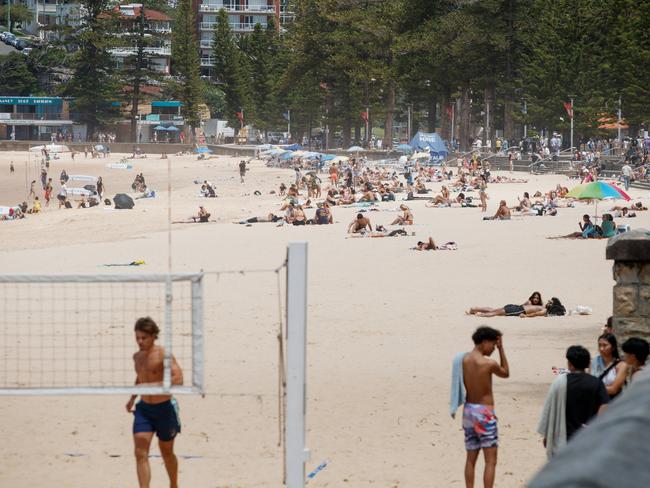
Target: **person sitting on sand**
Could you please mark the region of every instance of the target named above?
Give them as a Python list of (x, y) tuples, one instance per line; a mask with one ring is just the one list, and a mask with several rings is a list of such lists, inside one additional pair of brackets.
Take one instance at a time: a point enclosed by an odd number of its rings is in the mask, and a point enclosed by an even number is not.
[(609, 238), (615, 236), (617, 232), (616, 230), (617, 228), (612, 215), (608, 213), (602, 215), (603, 220), (600, 229), (600, 236), (603, 238)]
[(291, 223), (295, 226), (307, 225), (306, 224), (306, 216), (303, 209), (302, 205), (298, 205), (294, 207), (292, 222)]
[(348, 229), (348, 233), (359, 233), (365, 231), (366, 227), (370, 231), (372, 231), (371, 221), (361, 213), (357, 214), (357, 215), (355, 220), (350, 223)]
[(515, 209), (522, 212), (526, 210), (526, 209), (530, 209), (532, 205), (531, 202), (530, 197), (528, 192), (524, 192), (523, 199), (517, 199), (519, 200), (519, 204)]
[[(353, 188), (345, 188), (343, 195), (335, 204), (338, 203), (338, 205), (353, 205), (356, 201), (356, 190)], [(328, 196), (327, 203), (333, 205)]]
[(368, 189), (363, 193), (365, 194), (359, 198), (359, 202), (373, 202), (377, 201), (377, 198), (372, 190)]
[(569, 238), (584, 238), (584, 239), (596, 237), (597, 235), (597, 230), (593, 223), (592, 223), (588, 214), (584, 214), (583, 217), (583, 221), (579, 222), (579, 226), (580, 230), (562, 237)]
[(192, 216), (185, 222), (186, 221), (180, 222), (173, 222), (176, 223), (188, 223), (186, 222), (192, 223), (194, 222), (205, 223), (209, 222), (209, 218), (211, 214), (202, 206), (200, 206), (199, 209), (198, 213), (196, 216)]
[(281, 183), (279, 187), (279, 196), (285, 196), (286, 194), (287, 187), (286, 187), (285, 183)]
[[(492, 216), (491, 220), (511, 220), (511, 213), (509, 209), (505, 200), (501, 200), (498, 208), (494, 216)], [(488, 220), (488, 217), (483, 218)]]
[(441, 194), (435, 196), (434, 198), (430, 203), (430, 205), (435, 205), (433, 206), (442, 205), (448, 205), (450, 204), (449, 195), (449, 191), (447, 187), (443, 185), (441, 189)]
[(319, 203), (316, 211), (314, 220), (316, 224), (320, 225), (327, 224), (333, 224), (333, 219), (332, 214), (329, 208), (329, 206), (326, 201), (325, 203)]
[(403, 214), (395, 218), (391, 225), (413, 225), (414, 221), (413, 215), (408, 206), (401, 203), (400, 208), (403, 212)]
[(38, 196), (36, 196), (34, 200), (32, 209), (28, 210), (27, 214), (28, 213), (33, 214), (39, 213), (41, 210), (41, 204)]
[(84, 195), (82, 195), (77, 205), (77, 209), (86, 208), (89, 206), (87, 201)]

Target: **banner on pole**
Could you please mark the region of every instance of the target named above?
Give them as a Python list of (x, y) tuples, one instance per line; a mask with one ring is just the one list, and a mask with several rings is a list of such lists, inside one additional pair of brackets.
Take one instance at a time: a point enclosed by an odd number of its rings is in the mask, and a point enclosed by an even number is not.
[(564, 107), (567, 112), (568, 116), (571, 118), (573, 118), (573, 107), (572, 103), (566, 102), (564, 102)]

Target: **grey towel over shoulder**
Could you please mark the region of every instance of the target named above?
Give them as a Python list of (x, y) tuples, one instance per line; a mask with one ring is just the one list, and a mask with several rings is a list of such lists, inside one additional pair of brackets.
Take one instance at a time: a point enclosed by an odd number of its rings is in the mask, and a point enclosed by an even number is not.
[(629, 388), (611, 404), (605, 413), (592, 421), (589, 426), (577, 433), (565, 447), (561, 449), (529, 484), (528, 488), (602, 488), (625, 487), (650, 487), (650, 481), (650, 407), (650, 368), (637, 376)]

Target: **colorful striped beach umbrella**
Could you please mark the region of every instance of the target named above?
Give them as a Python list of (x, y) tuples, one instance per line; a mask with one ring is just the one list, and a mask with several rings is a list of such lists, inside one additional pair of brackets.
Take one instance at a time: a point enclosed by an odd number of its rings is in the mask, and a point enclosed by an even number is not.
[(627, 201), (631, 199), (627, 193), (615, 185), (600, 181), (579, 185), (572, 189), (566, 196), (579, 199), (596, 200), (596, 220), (598, 216), (598, 200), (609, 199), (607, 198), (618, 199), (623, 199)]
[(629, 195), (615, 185), (600, 181), (576, 186), (566, 196), (581, 199), (587, 199), (600, 200), (608, 198), (621, 199), (628, 201), (631, 199)]

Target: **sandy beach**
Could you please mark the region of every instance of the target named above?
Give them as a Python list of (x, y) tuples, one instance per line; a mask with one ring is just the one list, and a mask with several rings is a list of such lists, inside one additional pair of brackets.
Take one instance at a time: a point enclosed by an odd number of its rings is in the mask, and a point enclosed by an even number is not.
[[(605, 260), (606, 240), (550, 240), (546, 237), (574, 232), (583, 213), (594, 215), (595, 206), (578, 203), (575, 208), (560, 208), (556, 217), (516, 217), (509, 221), (483, 221), (480, 208), (425, 208), (424, 201), (409, 202), (417, 224), (407, 230), (415, 237), (347, 239), (346, 230), (358, 209), (333, 207), (334, 225), (296, 227), (271, 224), (234, 225), (233, 220), (279, 212), (280, 198), (268, 192), (293, 181), (292, 170), (266, 168), (261, 160), (252, 162), (244, 184), (239, 183), (238, 159), (224, 156), (198, 162), (195, 156), (172, 157), (172, 219), (183, 220), (205, 205), (217, 223), (173, 226), (173, 269), (177, 272), (272, 269), (283, 263), (289, 241), (309, 241), (308, 379), (307, 444), (312, 453), (307, 472), (327, 459), (329, 465), (309, 483), (310, 487), (462, 487), (465, 450), (460, 420), (449, 417), (449, 387), (452, 356), (471, 347), (471, 332), (484, 322), (503, 331), (511, 372), (509, 380), (495, 380), (496, 411), (501, 425), (497, 487), (522, 487), (546, 460), (540, 439), (535, 430), (554, 366), (565, 366), (564, 352), (569, 345), (582, 344), (594, 354), (598, 332), (612, 310), (612, 263)], [(282, 450), (277, 445), (277, 341), (278, 315), (275, 273), (208, 276), (205, 282), (206, 372), (207, 395), (180, 397), (183, 431), (176, 443), (182, 486), (221, 488), (279, 487), (282, 479)], [(132, 170), (106, 168), (106, 164), (118, 162), (120, 155), (95, 160), (66, 154), (51, 163), (50, 175), (55, 182), (63, 168), (70, 174), (102, 176), (109, 196), (129, 190), (135, 174), (142, 172), (157, 198), (137, 200), (133, 210), (89, 209), (57, 210), (56, 200), (43, 212), (18, 221), (0, 223), (0, 269), (2, 273), (109, 273), (101, 264), (144, 260), (147, 265), (119, 272), (165, 272), (167, 259), (167, 162), (155, 155), (132, 161)], [(131, 432), (132, 418), (123, 410), (128, 396), (5, 397), (0, 404), (3, 438), (0, 448), (0, 487), (120, 487), (136, 485)], [(526, 319), (500, 317), (485, 319), (464, 315), (471, 305), (496, 306), (524, 302), (535, 289), (546, 299), (558, 296), (569, 310), (580, 304), (593, 308), (593, 315)], [(24, 153), (0, 152), (0, 205), (13, 205), (27, 198), (26, 180), (38, 179), (39, 164)], [(490, 216), (503, 198), (513, 207), (523, 192), (548, 191), (558, 183), (571, 187), (578, 183), (564, 176), (514, 174), (528, 183), (488, 185)], [(457, 251), (415, 252), (409, 249), (430, 236), (438, 242), (456, 241)], [(388, 224), (397, 214), (398, 202), (378, 203), (380, 211), (367, 213), (373, 224)], [(218, 199), (199, 198), (195, 178), (211, 180), (217, 187)], [(153, 486), (165, 486), (166, 478), (161, 459), (152, 459)], [(650, 227), (650, 212), (640, 212), (637, 218), (624, 221), (635, 228)], [(635, 202), (642, 196), (647, 207), (647, 192), (629, 189)], [(599, 214), (611, 207), (611, 202), (600, 202)], [(9, 161), (14, 161), (16, 172), (9, 174)], [(436, 194), (442, 184), (429, 183)]]

